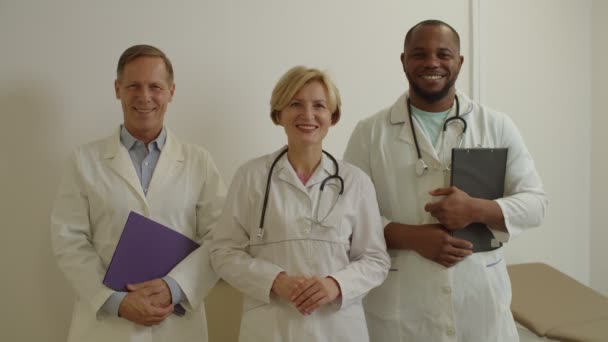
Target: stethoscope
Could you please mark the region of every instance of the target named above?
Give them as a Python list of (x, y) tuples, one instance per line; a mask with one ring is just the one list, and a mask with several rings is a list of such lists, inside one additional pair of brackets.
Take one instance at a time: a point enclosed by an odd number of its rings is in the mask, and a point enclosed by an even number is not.
[[(409, 117), (410, 125), (416, 149), (418, 159), (416, 165), (416, 174), (421, 177), (426, 171), (428, 169), (428, 165), (424, 161), (421, 154), (417, 137), (413, 123), (411, 106), (411, 102), (409, 96), (407, 99), (407, 106)], [(461, 123), (463, 127), (460, 140), (459, 147), (461, 146), (463, 141), (464, 135), (467, 129), (467, 123), (459, 114), (459, 103), (458, 96), (455, 96), (456, 108), (456, 112), (455, 116), (446, 119), (443, 125), (442, 132), (442, 144), (445, 137), (445, 133), (449, 123), (457, 121)], [(448, 166), (446, 169), (447, 170), (451, 169)]]
[[(337, 197), (329, 211), (322, 220), (314, 220), (315, 223), (322, 224), (327, 218), (333, 210), (337, 202), (339, 197), (343, 194), (344, 190), (344, 182), (343, 178), (339, 174), (339, 166), (335, 158), (329, 153), (324, 150), (321, 151), (331, 159), (335, 167), (335, 173), (325, 178), (321, 183), (320, 188), (321, 194), (324, 189), (327, 182), (333, 179), (337, 179), (340, 184), (340, 190)], [(261, 239), (264, 233), (264, 226), (265, 214), (267, 206), (271, 181), (272, 173), (275, 166), (281, 157), (287, 153), (288, 149), (289, 148), (285, 148), (274, 160), (269, 170), (267, 179), (262, 211), (260, 223), (257, 236)], [(318, 214), (318, 207), (317, 209), (317, 216)]]

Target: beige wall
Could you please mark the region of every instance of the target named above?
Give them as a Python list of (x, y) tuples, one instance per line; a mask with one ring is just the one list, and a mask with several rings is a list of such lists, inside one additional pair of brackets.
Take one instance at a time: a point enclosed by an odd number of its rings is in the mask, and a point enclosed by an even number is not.
[[(121, 121), (120, 106), (113, 93), (114, 70), (119, 55), (127, 46), (143, 42), (158, 45), (171, 57), (175, 65), (177, 90), (167, 115), (168, 126), (183, 139), (207, 147), (228, 183), (239, 164), (252, 157), (273, 151), (285, 143), (284, 132), (269, 121), (268, 104), (271, 90), (280, 75), (295, 64), (305, 64), (328, 69), (333, 75), (343, 95), (344, 105), (341, 123), (331, 130), (324, 148), (341, 157), (350, 133), (357, 121), (393, 101), (403, 91), (405, 83), (399, 62), (403, 36), (409, 26), (430, 16), (448, 20), (466, 36), (468, 32), (468, 0), (444, 1), (385, 0), (380, 2), (259, 0), (195, 1), (133, 0), (69, 1), (0, 0), (0, 104), (2, 119), (0, 127), (0, 190), (0, 214), (4, 235), (0, 242), (2, 279), (0, 287), (4, 309), (0, 311), (0, 341), (65, 341), (74, 294), (54, 263), (49, 246), (49, 213), (60, 174), (67, 156), (76, 146), (109, 134)], [(239, 297), (220, 285), (209, 298), (209, 318), (212, 341), (234, 341), (239, 320)], [(466, 90), (470, 86), (466, 72), (460, 84)]]
[(506, 249), (509, 262), (543, 261), (587, 284), (590, 278), (590, 183), (591, 68), (591, 1), (565, 0), (481, 0), (481, 87), (482, 102), (510, 114), (522, 133), (527, 145), (533, 156), (551, 202), (542, 228), (532, 230), (509, 244)]
[(608, 65), (605, 60), (608, 53), (608, 11), (608, 2), (601, 0), (593, 0), (592, 62), (590, 68), (592, 72), (592, 123), (591, 127), (592, 145), (591, 180), (592, 185), (591, 196), (591, 285), (608, 297), (608, 267), (606, 262), (608, 258), (606, 245), (608, 241), (608, 221), (606, 217), (607, 206), (606, 194), (608, 194), (608, 158), (605, 153), (608, 145), (608, 136), (606, 132), (608, 128), (608, 114), (606, 102), (608, 91)]
[[(116, 59), (127, 46), (144, 41), (165, 49), (175, 64), (177, 91), (168, 113), (168, 126), (183, 139), (208, 147), (228, 183), (239, 164), (252, 157), (275, 150), (285, 141), (283, 132), (269, 122), (267, 104), (272, 86), (284, 70), (298, 63), (330, 69), (343, 95), (343, 116), (339, 125), (331, 130), (324, 147), (339, 157), (356, 122), (393, 102), (406, 86), (398, 58), (404, 33), (414, 23), (430, 17), (447, 20), (461, 32), (466, 63), (458, 87), (471, 90), (470, 65), (470, 3), (480, 4), (481, 95), (483, 102), (510, 114), (519, 126), (534, 157), (552, 200), (544, 227), (529, 232), (506, 248), (510, 262), (544, 261), (596, 288), (608, 289), (605, 266), (589, 260), (590, 238), (594, 260), (606, 260), (606, 231), (601, 229), (599, 201), (603, 195), (599, 171), (603, 165), (594, 165), (602, 152), (580, 153), (591, 149), (591, 123), (595, 140), (607, 136), (599, 131), (606, 121), (595, 96), (593, 123), (591, 113), (591, 69), (584, 64), (590, 62), (592, 50), (598, 58), (606, 55), (596, 47), (607, 24), (595, 24), (593, 45), (591, 40), (590, 0), (471, 0), (459, 0), (355, 2), (347, 0), (295, 2), (280, 0), (238, 1), (185, 1), (179, 6), (159, 0), (81, 2), (65, 0), (49, 1), (0, 0), (0, 37), (2, 56), (0, 67), (0, 103), (2, 122), (0, 129), (0, 190), (0, 206), (4, 235), (0, 242), (2, 279), (0, 289), (5, 310), (0, 310), (0, 341), (65, 341), (74, 294), (53, 262), (49, 244), (48, 217), (63, 164), (70, 151), (80, 144), (109, 134), (121, 120), (119, 104), (114, 98), (112, 85)], [(238, 334), (240, 297), (223, 283), (215, 288), (208, 301), (211, 341), (232, 341)], [(593, 91), (603, 90), (600, 76)], [(606, 16), (594, 13), (596, 23)], [(606, 14), (606, 4), (597, 5)]]

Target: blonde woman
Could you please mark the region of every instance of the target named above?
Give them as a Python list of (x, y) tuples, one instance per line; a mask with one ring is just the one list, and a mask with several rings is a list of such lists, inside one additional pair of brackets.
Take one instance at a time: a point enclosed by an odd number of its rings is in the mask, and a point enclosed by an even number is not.
[(369, 290), (381, 284), (390, 267), (374, 188), (368, 176), (352, 165), (337, 160), (321, 148), (329, 129), (340, 119), (340, 97), (337, 89), (327, 75), (319, 70), (298, 66), (287, 71), (274, 88), (271, 99), (271, 120), (284, 128), (288, 144), (275, 152), (252, 160), (240, 167), (233, 179), (226, 204), (216, 230), (211, 249), (212, 264), (219, 275), (245, 295), (240, 335), (240, 341), (369, 341), (361, 300)]

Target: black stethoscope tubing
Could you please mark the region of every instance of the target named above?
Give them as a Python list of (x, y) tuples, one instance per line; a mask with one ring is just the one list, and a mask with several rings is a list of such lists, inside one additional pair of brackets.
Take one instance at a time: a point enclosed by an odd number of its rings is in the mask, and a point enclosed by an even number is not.
[[(261, 216), (258, 235), (260, 238), (263, 233), (263, 227), (265, 218), (265, 214), (267, 206), (269, 196), (269, 192), (271, 181), (272, 173), (275, 166), (278, 161), (283, 155), (287, 153), (288, 149), (289, 148), (285, 148), (274, 160), (269, 170), (267, 179), (265, 192), (262, 211)], [(344, 190), (344, 182), (343, 178), (339, 174), (339, 166), (336, 159), (329, 153), (324, 150), (321, 151), (330, 158), (335, 166), (335, 173), (325, 178), (321, 183), (320, 190), (323, 191), (326, 183), (332, 179), (337, 179), (340, 184), (340, 190), (339, 195), (342, 195)]]
[[(463, 124), (463, 130), (462, 134), (464, 135), (467, 129), (467, 123), (460, 115), (460, 108), (458, 96), (455, 96), (456, 108), (456, 112), (455, 116), (446, 119), (443, 125), (443, 132), (446, 132), (447, 126), (450, 121), (457, 120), (461, 121)], [(408, 113), (412, 135), (413, 136), (416, 150), (418, 159), (421, 160), (422, 158), (417, 137), (413, 123), (411, 106), (411, 102), (409, 96), (407, 99), (407, 105)]]

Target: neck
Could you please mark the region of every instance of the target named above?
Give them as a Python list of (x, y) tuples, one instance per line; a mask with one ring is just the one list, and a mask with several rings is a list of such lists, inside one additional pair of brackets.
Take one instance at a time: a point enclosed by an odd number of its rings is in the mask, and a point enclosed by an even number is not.
[(321, 161), (322, 153), (322, 149), (318, 147), (298, 147), (288, 146), (288, 150), (287, 154), (288, 160), (298, 175), (302, 175), (308, 177), (312, 174)]
[(430, 102), (425, 99), (414, 92), (410, 90), (409, 96), (411, 105), (421, 110), (428, 112), (443, 112), (449, 110), (452, 106), (454, 102), (455, 96), (455, 90), (456, 89), (452, 88), (447, 95), (440, 99), (436, 101)]
[(138, 131), (131, 129), (125, 125), (125, 127), (132, 136), (138, 140), (142, 141), (146, 146), (157, 138), (162, 130), (162, 126), (159, 130), (139, 131)]

